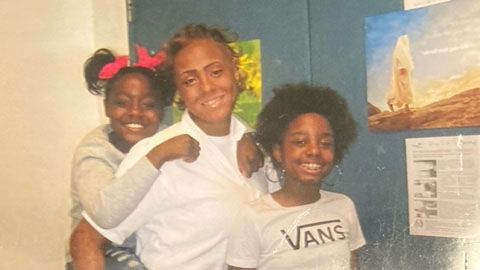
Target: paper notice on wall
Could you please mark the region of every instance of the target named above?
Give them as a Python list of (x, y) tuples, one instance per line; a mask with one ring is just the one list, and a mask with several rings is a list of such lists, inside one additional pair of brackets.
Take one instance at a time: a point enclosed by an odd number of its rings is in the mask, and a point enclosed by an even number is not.
[(404, 0), (404, 10), (408, 10), (418, 8), (424, 7), (436, 4), (451, 1), (449, 0)]
[(467, 136), (442, 137), (418, 138), (406, 139), (407, 178), (408, 186), (409, 220), (410, 234), (415, 235), (463, 238), (476, 237), (480, 235), (480, 212), (479, 208), (480, 190), (480, 136), (475, 135)]

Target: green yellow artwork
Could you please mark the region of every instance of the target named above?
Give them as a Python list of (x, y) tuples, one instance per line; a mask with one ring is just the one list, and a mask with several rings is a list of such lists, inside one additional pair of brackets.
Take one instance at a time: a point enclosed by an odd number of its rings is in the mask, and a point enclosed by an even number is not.
[[(234, 110), (234, 114), (241, 118), (243, 121), (251, 127), (255, 127), (256, 120), (257, 116), (261, 109), (262, 99), (262, 84), (261, 61), (261, 53), (260, 40), (250, 40), (246, 41), (242, 41), (230, 44), (231, 47), (236, 51), (240, 52), (242, 55), (239, 60), (239, 64), (240, 72), (244, 78), (244, 88), (237, 100), (236, 106)], [(176, 122), (180, 120), (182, 112), (174, 104), (173, 109), (173, 122)]]

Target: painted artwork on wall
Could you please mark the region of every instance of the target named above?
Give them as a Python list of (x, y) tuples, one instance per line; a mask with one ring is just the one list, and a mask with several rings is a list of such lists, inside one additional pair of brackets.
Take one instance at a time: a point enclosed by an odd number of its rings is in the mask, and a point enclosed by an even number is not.
[[(236, 51), (241, 52), (242, 55), (239, 60), (240, 75), (244, 78), (243, 90), (239, 96), (234, 110), (234, 114), (241, 118), (243, 121), (251, 127), (255, 127), (257, 115), (258, 115), (261, 109), (262, 101), (262, 83), (261, 60), (261, 45), (260, 40), (249, 40), (245, 41), (240, 41), (229, 45)], [(174, 108), (173, 117), (175, 122), (179, 121), (182, 113), (178, 108)]]
[(368, 124), (370, 131), (375, 132), (443, 128), (480, 127), (480, 0), (457, 0), (420, 9), (396, 12), (365, 18), (366, 63), (367, 71)]

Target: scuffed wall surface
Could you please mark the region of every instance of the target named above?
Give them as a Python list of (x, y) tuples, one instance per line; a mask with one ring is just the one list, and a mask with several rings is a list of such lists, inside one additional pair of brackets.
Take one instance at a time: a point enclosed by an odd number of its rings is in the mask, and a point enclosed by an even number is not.
[[(19, 0), (2, 4), (0, 11), (2, 40), (0, 44), (2, 55), (0, 62), (0, 84), (2, 91), (0, 102), (0, 119), (3, 124), (0, 134), (1, 147), (0, 156), (0, 269), (38, 269), (42, 270), (63, 269), (65, 258), (65, 246), (70, 220), (67, 214), (69, 207), (69, 185), (70, 163), (74, 148), (84, 134), (102, 121), (98, 99), (90, 95), (86, 90), (82, 75), (83, 62), (94, 51), (94, 30), (92, 5), (91, 1), (61, 1), (57, 0), (39, 1)], [(110, 5), (109, 12), (124, 13), (123, 1), (103, 1), (94, 1)], [(123, 34), (110, 38), (112, 45), (117, 47), (126, 46), (126, 27)]]

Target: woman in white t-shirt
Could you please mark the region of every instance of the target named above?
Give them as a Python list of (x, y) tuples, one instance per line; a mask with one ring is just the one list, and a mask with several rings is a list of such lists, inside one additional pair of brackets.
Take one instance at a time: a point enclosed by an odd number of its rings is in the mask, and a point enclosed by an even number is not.
[[(264, 179), (251, 174), (262, 164), (258, 161), (257, 150), (246, 134), (247, 128), (242, 122), (231, 115), (238, 95), (241, 90), (242, 80), (237, 66), (238, 54), (227, 45), (234, 39), (226, 36), (222, 30), (200, 25), (188, 25), (179, 34), (173, 37), (167, 48), (176, 89), (186, 108), (181, 121), (137, 143), (133, 146), (115, 172), (115, 177), (121, 177), (129, 173), (142, 160), (152, 167), (155, 174), (153, 184), (133, 210), (118, 226), (105, 230), (87, 210), (83, 214), (89, 221), (82, 220), (71, 237), (71, 247), (76, 269), (103, 269), (102, 250), (108, 240), (120, 244), (134, 232), (137, 240), (136, 252), (148, 269), (223, 269), (227, 235), (230, 227), (231, 217), (242, 200), (249, 200), (267, 188)], [(196, 142), (195, 149), (200, 151), (200, 155), (195, 155), (195, 161), (188, 164), (179, 159), (163, 164), (161, 170), (155, 165), (157, 160), (149, 158), (149, 153), (159, 146), (177, 136), (187, 134)]]

